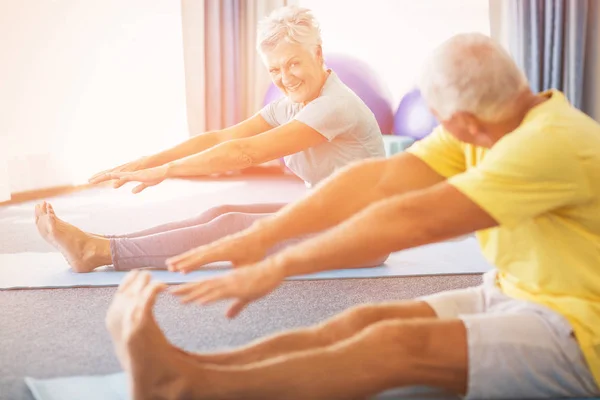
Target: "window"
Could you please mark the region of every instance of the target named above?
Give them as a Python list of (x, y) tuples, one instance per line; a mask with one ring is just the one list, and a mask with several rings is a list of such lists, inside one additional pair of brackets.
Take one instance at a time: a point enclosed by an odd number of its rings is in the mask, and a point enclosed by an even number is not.
[(345, 53), (362, 59), (372, 66), (389, 90), (395, 108), (403, 95), (416, 84), (421, 64), (433, 48), (452, 35), (462, 32), (480, 32), (486, 34), (490, 34), (489, 10), (488, 1), (482, 0), (349, 0), (299, 0), (300, 6), (311, 8), (321, 24), (324, 53)]

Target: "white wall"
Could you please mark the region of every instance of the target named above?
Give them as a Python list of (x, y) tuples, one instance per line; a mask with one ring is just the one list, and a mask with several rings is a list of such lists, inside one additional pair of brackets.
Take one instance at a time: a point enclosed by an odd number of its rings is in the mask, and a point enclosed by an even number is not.
[(0, 202), (6, 201), (11, 199), (11, 194), (7, 167), (6, 156), (5, 149), (6, 151), (6, 144), (2, 142), (2, 138), (0, 138)]
[(430, 51), (444, 40), (457, 33), (475, 31), (490, 34), (489, 8), (488, 1), (478, 0), (299, 0), (300, 5), (312, 9), (321, 23), (324, 52), (341, 52), (357, 56), (369, 62), (389, 87), (396, 106), (403, 94), (411, 88), (416, 82), (421, 64)]
[[(10, 200), (11, 196), (10, 187), (10, 183), (7, 168), (7, 143), (8, 141), (5, 135), (0, 134), (0, 202)], [(2, 84), (0, 81), (0, 85)]]
[(83, 181), (95, 171), (158, 149), (187, 137), (180, 0), (0, 0), (0, 111), (0, 136), (6, 145), (12, 192)]

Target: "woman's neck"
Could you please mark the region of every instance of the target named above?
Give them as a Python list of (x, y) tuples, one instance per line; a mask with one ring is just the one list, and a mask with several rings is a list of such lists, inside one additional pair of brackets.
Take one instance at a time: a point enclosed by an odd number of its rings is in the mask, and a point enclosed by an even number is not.
[(330, 69), (323, 69), (323, 72), (321, 77), (321, 81), (318, 94), (313, 98), (302, 103), (303, 108), (305, 106), (312, 101), (320, 96), (326, 83), (331, 71)]

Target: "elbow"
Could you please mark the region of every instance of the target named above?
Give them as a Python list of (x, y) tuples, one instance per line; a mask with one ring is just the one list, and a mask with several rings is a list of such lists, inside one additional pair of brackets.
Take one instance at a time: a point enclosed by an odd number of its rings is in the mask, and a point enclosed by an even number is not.
[(400, 221), (408, 235), (411, 247), (429, 244), (449, 239), (454, 236), (451, 227), (442, 215), (436, 211), (435, 207), (442, 207), (438, 204), (433, 207), (427, 202), (423, 202), (418, 196), (412, 195), (399, 195), (405, 198), (398, 203), (395, 211), (397, 214), (397, 220)]

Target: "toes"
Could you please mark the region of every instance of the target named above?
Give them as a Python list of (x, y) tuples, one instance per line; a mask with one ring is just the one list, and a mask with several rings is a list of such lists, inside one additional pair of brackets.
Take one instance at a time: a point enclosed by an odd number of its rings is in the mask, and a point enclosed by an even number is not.
[(47, 203), (47, 209), (50, 214), (55, 215), (55, 212), (51, 204)]
[(46, 203), (44, 202), (37, 204), (37, 208), (39, 211), (40, 216), (46, 213)]

